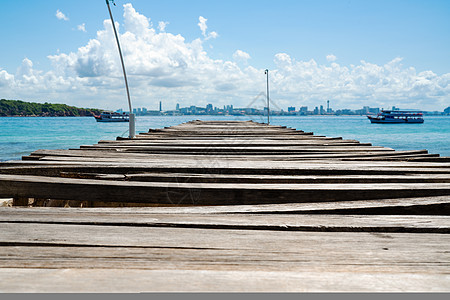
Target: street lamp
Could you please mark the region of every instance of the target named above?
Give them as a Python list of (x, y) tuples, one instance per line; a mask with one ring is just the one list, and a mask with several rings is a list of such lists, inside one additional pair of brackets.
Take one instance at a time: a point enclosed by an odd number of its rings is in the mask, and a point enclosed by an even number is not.
[(127, 93), (129, 109), (130, 113), (129, 114), (129, 138), (134, 138), (135, 136), (135, 115), (133, 114), (130, 96), (127, 78), (125, 68), (123, 57), (120, 45), (118, 36), (113, 18), (110, 7), (109, 2), (111, 2), (115, 5), (114, 0), (106, 0), (106, 2), (111, 20), (116, 40), (117, 44), (123, 71), (125, 84)]
[(267, 119), (267, 124), (270, 125), (270, 109), (269, 92), (269, 70), (267, 69), (266, 68), (265, 73), (267, 76), (267, 114), (268, 112)]

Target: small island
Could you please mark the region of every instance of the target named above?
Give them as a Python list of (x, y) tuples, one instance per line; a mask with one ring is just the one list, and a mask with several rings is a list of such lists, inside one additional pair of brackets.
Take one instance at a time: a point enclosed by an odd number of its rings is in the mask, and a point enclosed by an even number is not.
[(6, 117), (21, 116), (26, 117), (30, 116), (43, 117), (54, 117), (77, 116), (89, 116), (98, 115), (104, 110), (98, 109), (84, 108), (80, 108), (63, 104), (43, 103), (27, 102), (19, 100), (12, 100), (0, 99), (0, 117)]

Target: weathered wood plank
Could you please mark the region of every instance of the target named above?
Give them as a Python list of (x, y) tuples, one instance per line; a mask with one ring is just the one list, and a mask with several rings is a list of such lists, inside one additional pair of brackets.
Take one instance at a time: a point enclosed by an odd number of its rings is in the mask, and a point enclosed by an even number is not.
[[(223, 154), (217, 153), (214, 157), (215, 160), (246, 159), (246, 161), (252, 160), (277, 161), (290, 161), (313, 160), (325, 159), (344, 160), (361, 160), (365, 161), (384, 160), (396, 160), (427, 159), (433, 158), (441, 161), (446, 158), (436, 158), (440, 155), (427, 154), (426, 150), (415, 151), (375, 152), (328, 153), (316, 154), (298, 154), (286, 156), (277, 155), (277, 156), (254, 154), (251, 157), (245, 154), (235, 153), (231, 156), (227, 154)], [(34, 152), (29, 156), (23, 157), (23, 160), (33, 160), (50, 159), (47, 157), (71, 157), (75, 161), (87, 158), (100, 158), (103, 160), (108, 160), (127, 159), (128, 162), (134, 159), (156, 159), (161, 160), (168, 159), (172, 160), (176, 159), (180, 159), (177, 153), (168, 154), (142, 153), (118, 152), (114, 149), (110, 149), (111, 151), (86, 150), (38, 150)], [(189, 159), (212, 159), (207, 153), (198, 153), (195, 155), (183, 154), (184, 160)], [(68, 160), (67, 158), (59, 160)]]
[[(417, 209), (427, 215), (427, 207), (444, 207), (450, 205), (450, 196), (438, 196), (436, 197), (427, 197), (373, 200), (357, 201), (322, 202), (302, 203), (275, 204), (259, 205), (243, 205), (221, 206), (192, 206), (158, 207), (145, 208), (141, 207), (125, 207), (120, 209), (120, 214), (151, 214), (155, 213), (166, 214), (210, 214), (233, 213), (239, 213), (243, 214), (250, 213), (304, 214), (318, 213), (329, 214), (350, 214), (355, 210), (359, 210), (364, 213), (369, 210), (380, 209), (386, 209), (393, 212), (396, 208), (402, 208), (406, 211), (412, 211), (417, 207), (415, 214), (417, 214)], [(90, 208), (89, 212), (106, 212), (114, 214), (118, 212), (117, 208)], [(32, 208), (33, 211), (47, 213), (58, 213), (59, 208)], [(0, 208), (0, 213), (11, 213), (11, 208)], [(84, 213), (85, 209), (70, 208), (73, 211)], [(21, 207), (14, 210), (20, 211)]]
[[(210, 268), (199, 271), (190, 269), (176, 270), (168, 268), (164, 270), (120, 269), (82, 269), (72, 268), (47, 270), (38, 268), (30, 269), (6, 268), (0, 274), (0, 289), (5, 292), (37, 293), (41, 292), (52, 293), (126, 293), (171, 292), (239, 292), (243, 293), (254, 292), (258, 293), (265, 292), (347, 292), (351, 293), (358, 292), (448, 292), (448, 276), (423, 272), (400, 272), (393, 274), (386, 272), (345, 272), (339, 271), (306, 269), (298, 272), (282, 271), (215, 271)], [(26, 285), (20, 284), (27, 281)]]
[(163, 182), (170, 182), (225, 183), (413, 183), (422, 183), (426, 182), (435, 183), (443, 183), (450, 182), (450, 176), (438, 174), (418, 174), (405, 176), (397, 175), (393, 175), (388, 177), (381, 175), (359, 175), (325, 176), (317, 175), (313, 176), (275, 175), (246, 175), (224, 174), (205, 174), (183, 173), (154, 173), (130, 174), (106, 174), (90, 173), (62, 172), (61, 177), (69, 178), (96, 179), (128, 181)]
[[(227, 160), (224, 156), (209, 155), (188, 157), (190, 156), (149, 156), (145, 159), (135, 156), (125, 156), (111, 157), (111, 161), (118, 162), (110, 165), (123, 165), (128, 161), (130, 166), (134, 165), (137, 159), (140, 165), (150, 168), (154, 168), (160, 166), (174, 167), (174, 160), (180, 168), (188, 166), (195, 166), (201, 163), (205, 162), (205, 168), (211, 168), (211, 162), (215, 162), (212, 167), (219, 166), (222, 168), (231, 168), (262, 169), (267, 169), (278, 168), (287, 170), (292, 169), (322, 169), (327, 168), (331, 172), (335, 169), (366, 169), (389, 170), (393, 170), (397, 169), (401, 170), (412, 169), (422, 170), (425, 172), (432, 168), (441, 169), (450, 173), (450, 163), (444, 162), (420, 162), (394, 161), (387, 163), (383, 161), (349, 161), (320, 159), (304, 161), (300, 160), (289, 160), (281, 159), (264, 161), (248, 159), (244, 160), (240, 157), (229, 156)], [(90, 156), (84, 157), (76, 156), (75, 160), (68, 156), (56, 156), (55, 157), (49, 156), (42, 157), (49, 160), (55, 160), (54, 164), (58, 164), (57, 160), (60, 159), (62, 163), (68, 163), (72, 159), (74, 163), (78, 160), (90, 158)], [(42, 164), (49, 164), (44, 161), (8, 161), (2, 163), (2, 166)], [(106, 164), (103, 162), (94, 160), (90, 165), (101, 164)], [(98, 157), (106, 159), (108, 157)]]
[(244, 140), (238, 139), (225, 139), (219, 140), (215, 139), (207, 140), (203, 139), (195, 140), (175, 140), (173, 139), (169, 140), (145, 139), (111, 140), (100, 140), (98, 144), (119, 145), (127, 144), (134, 145), (156, 145), (179, 146), (189, 145), (206, 146), (228, 146), (232, 145), (237, 146), (271, 146), (275, 147), (282, 146), (311, 145), (317, 144), (318, 145), (356, 145), (371, 146), (371, 143), (361, 143), (355, 140), (308, 140), (304, 139), (290, 140), (267, 140), (254, 138), (256, 139), (248, 139)]
[(8, 214), (0, 216), (0, 224), (7, 223), (24, 224), (28, 223), (43, 224), (77, 225), (128, 226), (199, 228), (222, 229), (257, 230), (298, 231), (343, 232), (384, 232), (437, 233), (450, 233), (450, 216), (369, 216), (347, 215), (307, 215), (253, 214), (249, 215), (223, 214), (218, 215), (192, 214), (175, 215), (171, 214), (145, 213), (127, 214), (123, 215), (119, 213), (107, 212), (92, 212), (88, 210), (82, 211), (60, 210), (53, 213), (31, 210), (10, 210)]
[(96, 145), (83, 145), (79, 147), (82, 149), (90, 149), (94, 148), (105, 149), (115, 149), (122, 150), (124, 149), (138, 151), (150, 151), (152, 150), (156, 151), (169, 152), (181, 151), (188, 152), (204, 152), (208, 153), (213, 152), (240, 152), (244, 153), (259, 152), (268, 152), (272, 153), (289, 152), (343, 152), (360, 151), (358, 152), (367, 151), (394, 151), (393, 149), (384, 147), (370, 146), (371, 147), (363, 146), (348, 145), (346, 146), (323, 145), (305, 146), (280, 146), (275, 149), (273, 147), (261, 146), (260, 147), (248, 146), (240, 147), (232, 145), (224, 147), (219, 146), (215, 147), (207, 146), (169, 146), (165, 145), (157, 146), (152, 145), (147, 146), (143, 145), (121, 145), (98, 144)]
[[(411, 257), (404, 256), (401, 261), (416, 262), (425, 261), (427, 256), (431, 253), (440, 259), (440, 263), (450, 264), (450, 235), (440, 234), (390, 233), (370, 233), (348, 232), (339, 233), (327, 232), (270, 231), (246, 230), (213, 230), (209, 229), (149, 227), (76, 225), (38, 224), (22, 224), (2, 223), (4, 230), (0, 231), (0, 240), (3, 246), (21, 245), (72, 246), (115, 247), (146, 247), (206, 249), (218, 249), (255, 250), (271, 252), (287, 253), (292, 252), (301, 253), (307, 249), (312, 254), (319, 255), (321, 250), (327, 250), (323, 255), (333, 254), (333, 250), (340, 248), (355, 253), (364, 253), (364, 248), (373, 250), (377, 249), (382, 253), (383, 247), (392, 248), (392, 243), (410, 253), (416, 253)], [(429, 254), (425, 255), (418, 248), (426, 250)], [(317, 244), (316, 248), (311, 246)], [(339, 260), (335, 263), (340, 264)]]
[(36, 176), (0, 175), (0, 197), (27, 197), (87, 201), (101, 201), (105, 199), (112, 202), (162, 203), (167, 204), (210, 205), (288, 203), (330, 201), (367, 200), (389, 198), (402, 198), (418, 196), (433, 196), (450, 195), (450, 183), (425, 184), (423, 183), (373, 184), (237, 184), (195, 183), (124, 182), (118, 181), (59, 178)]
[[(23, 224), (18, 227), (5, 224), (4, 230), (0, 231), (0, 258), (1, 276), (9, 269), (16, 271), (7, 273), (10, 279), (4, 277), (0, 284), (4, 291), (4, 285), (17, 289), (31, 286), (41, 291), (46, 288), (55, 289), (55, 282), (44, 284), (39, 277), (26, 276), (27, 284), (10, 284), (11, 278), (17, 283), (17, 276), (23, 276), (25, 268), (41, 269), (43, 278), (52, 278), (52, 274), (68, 279), (64, 274), (69, 273), (68, 269), (75, 269), (85, 276), (82, 280), (95, 280), (100, 276), (83, 272), (103, 269), (103, 280), (124, 274), (134, 280), (145, 271), (158, 271), (159, 276), (164, 278), (165, 286), (174, 290), (182, 288), (177, 277), (170, 277), (171, 272), (181, 272), (185, 277), (189, 273), (199, 285), (198, 290), (218, 288), (218, 284), (225, 284), (224, 291), (245, 288), (228, 279), (223, 281), (223, 276), (239, 277), (239, 281), (245, 283), (246, 289), (253, 282), (242, 275), (258, 278), (268, 287), (287, 287), (282, 282), (294, 276), (298, 285), (288, 286), (287, 290), (306, 289), (308, 284), (311, 291), (319, 289), (329, 290), (336, 286), (328, 281), (351, 276), (356, 282), (339, 281), (337, 291), (352, 288), (358, 290), (392, 290), (403, 289), (409, 291), (419, 289), (411, 278), (426, 280), (425, 290), (448, 290), (449, 244), (447, 235), (424, 234), (337, 233), (309, 232), (294, 232), (186, 229), (180, 228), (139, 228), (100, 226), (84, 226), (72, 225), (60, 226), (44, 224)], [(143, 280), (139, 278), (140, 287), (147, 287), (150, 291), (159, 290), (155, 285), (146, 286)], [(361, 274), (377, 281), (370, 283), (360, 279)], [(132, 287), (127, 279), (124, 285), (118, 284), (121, 289)], [(265, 290), (260, 284), (254, 287)], [(381, 284), (388, 279), (389, 285)], [(66, 272), (55, 272), (58, 268)], [(52, 271), (44, 269), (52, 266)], [(219, 272), (222, 276), (216, 277)]]

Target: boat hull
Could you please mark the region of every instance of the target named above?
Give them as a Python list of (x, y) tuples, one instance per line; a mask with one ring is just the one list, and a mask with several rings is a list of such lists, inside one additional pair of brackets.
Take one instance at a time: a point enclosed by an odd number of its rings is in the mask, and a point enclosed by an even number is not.
[(96, 119), (97, 122), (129, 122), (129, 119)]
[(388, 124), (419, 124), (424, 123), (424, 120), (422, 119), (385, 119), (369, 118), (369, 119), (371, 123)]

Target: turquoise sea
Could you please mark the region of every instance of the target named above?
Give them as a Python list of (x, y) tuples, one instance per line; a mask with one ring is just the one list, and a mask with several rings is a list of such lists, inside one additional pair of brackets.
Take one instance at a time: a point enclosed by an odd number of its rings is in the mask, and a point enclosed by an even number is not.
[[(364, 142), (369, 142), (374, 145), (390, 147), (399, 150), (414, 150), (427, 149), (431, 153), (436, 153), (442, 156), (450, 156), (450, 117), (432, 116), (425, 117), (425, 124), (371, 124), (365, 116), (282, 116), (271, 118), (271, 124), (278, 125), (283, 125), (305, 131), (311, 131), (318, 135), (324, 135), (332, 137), (342, 137), (346, 139), (354, 139)], [(81, 145), (95, 144), (100, 140), (112, 140), (119, 136), (127, 137), (128, 123), (97, 123), (93, 117), (1, 117), (0, 122), (0, 161), (11, 160), (19, 160), (24, 155), (28, 155), (32, 152), (39, 149), (62, 149), (77, 148)], [(136, 132), (147, 132), (149, 128), (161, 128), (178, 124), (192, 120), (252, 120), (265, 123), (266, 119), (260, 116), (244, 116), (240, 117), (232, 116), (150, 116), (148, 117), (137, 117)]]

